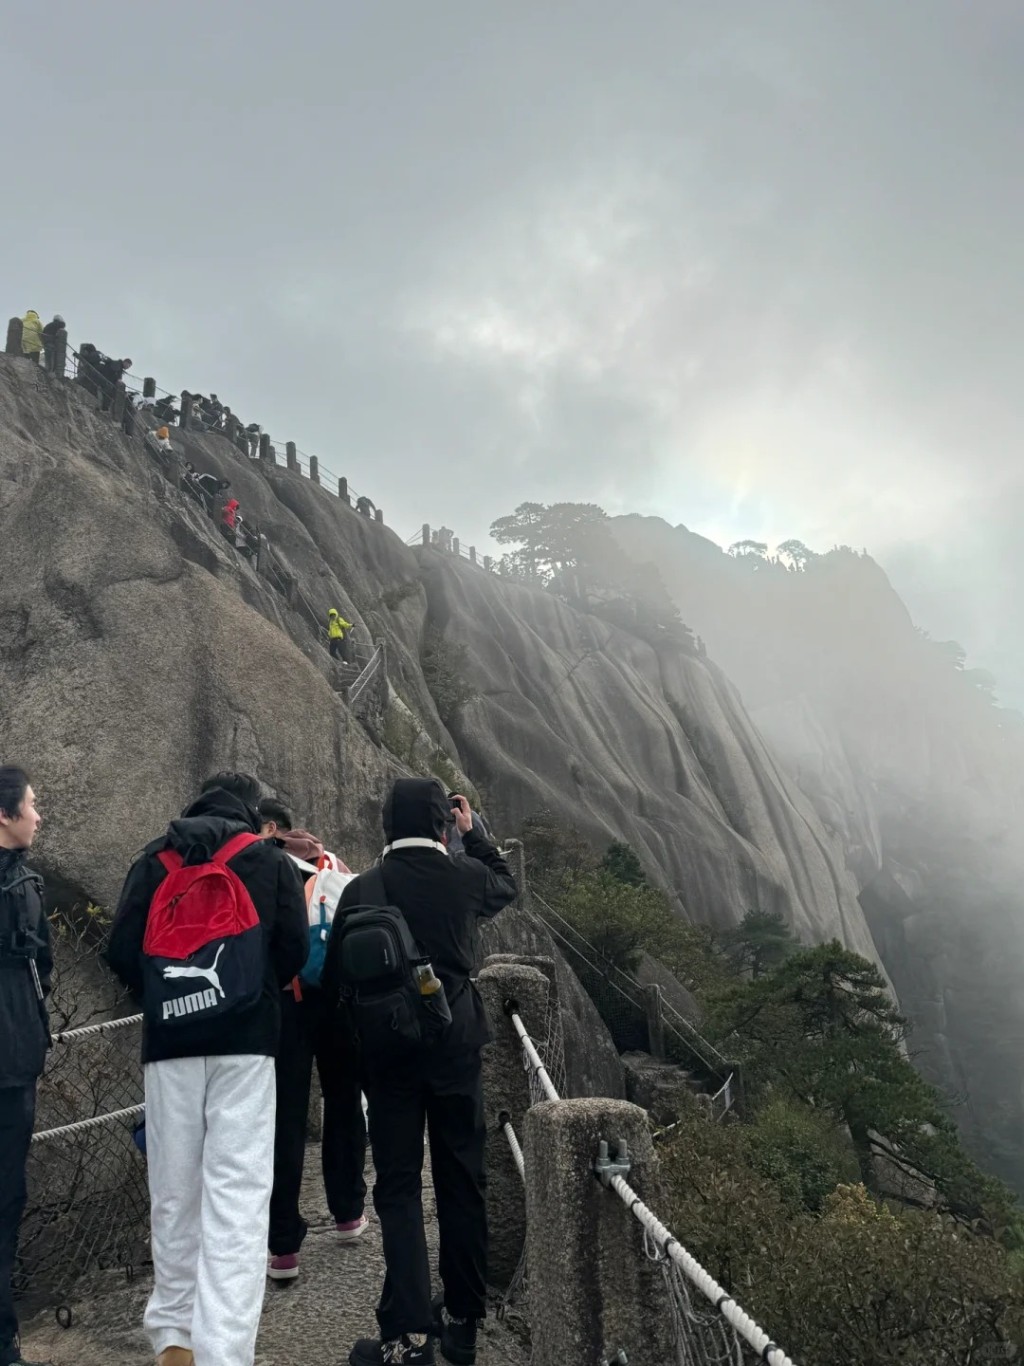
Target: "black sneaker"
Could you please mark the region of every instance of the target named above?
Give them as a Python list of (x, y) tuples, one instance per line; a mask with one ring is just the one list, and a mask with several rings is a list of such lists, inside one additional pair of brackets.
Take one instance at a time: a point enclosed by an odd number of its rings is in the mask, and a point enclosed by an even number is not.
[(432, 1304), (435, 1335), (438, 1339), (442, 1358), (453, 1366), (475, 1366), (478, 1320), (474, 1318), (459, 1319), (454, 1317), (444, 1308), (442, 1297), (436, 1297)]
[(386, 1341), (379, 1339), (362, 1339), (356, 1342), (349, 1356), (349, 1366), (434, 1366), (435, 1360), (432, 1338), (426, 1336), (423, 1343), (413, 1343), (407, 1334), (398, 1339)]

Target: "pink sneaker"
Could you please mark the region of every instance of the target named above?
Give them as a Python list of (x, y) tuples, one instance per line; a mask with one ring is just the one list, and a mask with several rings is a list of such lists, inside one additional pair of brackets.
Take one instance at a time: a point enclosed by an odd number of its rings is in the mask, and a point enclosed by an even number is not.
[(361, 1215), (358, 1219), (346, 1222), (337, 1222), (336, 1227), (340, 1241), (347, 1242), (355, 1241), (364, 1233), (368, 1226), (368, 1221), (365, 1215)]
[(297, 1253), (271, 1257), (268, 1273), (269, 1278), (276, 1281), (287, 1281), (297, 1278), (299, 1273), (299, 1258)]

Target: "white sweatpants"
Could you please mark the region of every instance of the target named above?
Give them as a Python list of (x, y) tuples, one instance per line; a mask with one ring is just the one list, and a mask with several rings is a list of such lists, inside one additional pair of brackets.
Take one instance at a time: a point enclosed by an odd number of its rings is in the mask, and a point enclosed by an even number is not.
[(196, 1366), (252, 1366), (264, 1293), (275, 1128), (275, 1079), (273, 1058), (246, 1055), (187, 1058), (145, 1065), (146, 1133), (151, 1208), (154, 1285), (143, 1322), (156, 1356), (172, 1345), (193, 1350)]

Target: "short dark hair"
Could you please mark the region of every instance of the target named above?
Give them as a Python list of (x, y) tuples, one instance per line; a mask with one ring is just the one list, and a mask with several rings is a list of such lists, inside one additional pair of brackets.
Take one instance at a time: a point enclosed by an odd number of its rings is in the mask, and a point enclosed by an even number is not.
[(208, 778), (202, 785), (200, 792), (206, 793), (216, 789), (224, 790), (235, 796), (253, 809), (257, 809), (261, 800), (261, 789), (259, 781), (251, 775), (243, 772), (229, 771), (221, 771)]
[(293, 822), (292, 813), (279, 799), (272, 797), (266, 797), (259, 802), (258, 813), (264, 822), (273, 822), (281, 829), (288, 831), (293, 830)]
[(0, 766), (0, 813), (10, 819), (14, 819), (18, 817), (30, 783), (27, 774), (20, 768), (13, 766)]

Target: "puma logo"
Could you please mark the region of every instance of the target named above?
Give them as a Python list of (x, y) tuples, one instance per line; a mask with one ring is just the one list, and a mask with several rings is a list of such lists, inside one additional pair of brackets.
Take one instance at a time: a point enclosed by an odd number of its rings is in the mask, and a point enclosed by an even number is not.
[[(221, 985), (217, 969), (217, 965), (224, 947), (223, 942), (218, 948), (212, 967), (206, 968), (192, 965), (184, 966), (169, 966), (164, 968), (163, 975), (165, 980), (188, 978), (203, 978), (210, 982), (215, 1002), (217, 994), (221, 999), (225, 999), (225, 993)], [(165, 1004), (165, 1018), (167, 1017)], [(205, 995), (210, 993), (201, 993)]]

